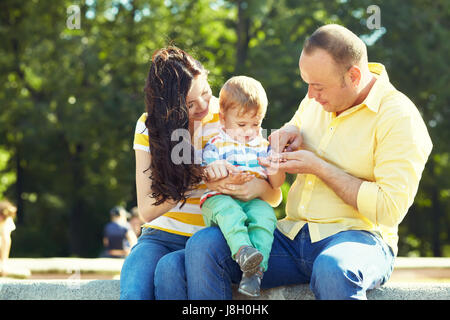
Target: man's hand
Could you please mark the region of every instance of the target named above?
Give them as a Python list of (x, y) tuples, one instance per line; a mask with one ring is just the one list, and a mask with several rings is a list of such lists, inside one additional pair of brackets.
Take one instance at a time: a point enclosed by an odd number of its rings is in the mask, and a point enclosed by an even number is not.
[(294, 152), (285, 152), (280, 154), (278, 160), (278, 164), (271, 163), (277, 160), (273, 158), (258, 158), (260, 164), (264, 166), (273, 166), (277, 165), (279, 169), (285, 172), (293, 174), (314, 174), (319, 178), (329, 187), (346, 203), (358, 210), (357, 203), (358, 192), (363, 180), (353, 176), (347, 173), (341, 169), (327, 162), (316, 155), (312, 152), (305, 150), (299, 150)]
[(299, 128), (293, 125), (286, 125), (271, 134), (268, 139), (270, 143), (272, 149), (275, 153), (288, 152), (294, 151), (300, 148), (303, 142), (301, 134)]
[(315, 174), (317, 175), (320, 170), (320, 166), (324, 160), (321, 159), (312, 152), (305, 150), (299, 150), (292, 152), (285, 152), (278, 154), (274, 153), (266, 158), (258, 158), (260, 164), (266, 167), (268, 171), (273, 171), (280, 170), (288, 173), (295, 174)]
[(281, 170), (290, 173), (313, 174), (320, 176), (320, 168), (324, 161), (320, 158), (314, 153), (310, 151), (304, 150), (299, 150), (292, 152), (285, 152), (281, 154), (281, 160), (279, 165)]

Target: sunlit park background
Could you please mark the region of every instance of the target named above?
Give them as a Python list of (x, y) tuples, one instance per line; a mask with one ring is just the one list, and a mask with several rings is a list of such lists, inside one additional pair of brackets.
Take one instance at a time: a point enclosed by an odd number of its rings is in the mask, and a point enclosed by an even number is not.
[[(417, 105), (427, 125), (434, 144), (434, 149), (426, 166), (416, 199), (400, 226), (399, 256), (450, 256), (450, 92), (449, 88), (450, 4), (448, 0), (413, 0), (409, 1), (343, 0), (314, 1), (300, 0), (85, 0), (44, 1), (40, 0), (1, 0), (0, 5), (0, 198), (7, 197), (18, 206), (17, 229), (12, 233), (11, 257), (97, 257), (102, 249), (102, 231), (109, 218), (109, 209), (116, 205), (123, 205), (129, 210), (136, 205), (134, 154), (132, 143), (136, 121), (144, 110), (143, 88), (153, 50), (172, 43), (186, 50), (203, 63), (210, 72), (209, 79), (215, 96), (226, 79), (233, 75), (244, 74), (260, 80), (268, 93), (269, 107), (263, 126), (269, 130), (278, 128), (292, 117), (307, 89), (299, 76), (298, 61), (303, 42), (316, 28), (325, 23), (342, 23), (361, 37), (368, 46), (369, 60), (384, 63), (392, 83)], [(283, 215), (285, 200), (293, 175), (283, 186), (284, 202), (276, 209), (279, 216)], [(68, 10), (71, 5), (80, 8), (79, 25)], [(369, 17), (377, 12), (368, 10), (373, 4), (379, 8), (378, 22)]]

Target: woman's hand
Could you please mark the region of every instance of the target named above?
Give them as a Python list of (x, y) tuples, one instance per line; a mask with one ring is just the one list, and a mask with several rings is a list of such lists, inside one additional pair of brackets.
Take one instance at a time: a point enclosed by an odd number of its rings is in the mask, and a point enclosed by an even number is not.
[(206, 185), (208, 189), (216, 191), (222, 193), (228, 194), (228, 190), (227, 186), (232, 185), (240, 185), (244, 184), (254, 178), (255, 177), (251, 174), (243, 171), (238, 171), (240, 172), (230, 172), (227, 177), (219, 180), (210, 181), (206, 181)]
[(259, 197), (262, 192), (260, 190), (260, 185), (257, 180), (261, 180), (251, 175), (251, 180), (248, 181), (242, 184), (224, 183), (226, 184), (218, 186), (218, 191), (224, 194), (226, 194), (243, 201), (248, 201), (253, 199)]
[(208, 165), (205, 169), (206, 177), (209, 182), (211, 182), (223, 179), (230, 175), (232, 179), (230, 179), (229, 183), (240, 184), (244, 183), (250, 179), (247, 179), (250, 174), (247, 172), (241, 171), (226, 160), (216, 160)]
[[(250, 174), (250, 175), (244, 178), (240, 177), (236, 179), (228, 177), (219, 181), (211, 183), (206, 183), (208, 189), (220, 192), (221, 193), (226, 194), (243, 201), (248, 201), (256, 198), (260, 198), (274, 207), (278, 206), (282, 199), (281, 188), (272, 188), (269, 182), (263, 179), (260, 179)], [(233, 183), (235, 182), (244, 182), (242, 183)]]

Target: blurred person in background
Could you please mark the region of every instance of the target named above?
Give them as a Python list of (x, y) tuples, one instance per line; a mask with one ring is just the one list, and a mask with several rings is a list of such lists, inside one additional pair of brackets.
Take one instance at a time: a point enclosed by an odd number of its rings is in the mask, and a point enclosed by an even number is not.
[(141, 234), (141, 229), (144, 222), (140, 217), (138, 213), (138, 209), (137, 206), (136, 206), (131, 209), (131, 216), (129, 219), (129, 223), (131, 226), (131, 227), (138, 238)]
[(116, 206), (110, 210), (111, 221), (105, 226), (103, 234), (104, 234), (103, 240), (104, 250), (101, 257), (120, 258), (126, 257), (129, 253), (131, 248), (136, 244), (137, 240), (136, 234), (127, 220), (127, 216), (128, 212), (122, 206)]
[(12, 203), (7, 200), (2, 200), (0, 203), (0, 276), (6, 276), (8, 272), (7, 271), (7, 263), (9, 256), (11, 245), (11, 232), (15, 230), (16, 228), (14, 221), (16, 215), (17, 209)]

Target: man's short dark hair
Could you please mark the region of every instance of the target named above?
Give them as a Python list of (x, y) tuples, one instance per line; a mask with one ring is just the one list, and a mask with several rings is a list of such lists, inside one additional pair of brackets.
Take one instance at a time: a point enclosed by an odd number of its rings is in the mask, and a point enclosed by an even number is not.
[(353, 65), (367, 64), (367, 51), (366, 46), (363, 41), (352, 32), (346, 28), (342, 26), (334, 24), (328, 24), (330, 25), (325, 25), (317, 29), (310, 37), (305, 40), (303, 50), (307, 55), (318, 49), (323, 49), (331, 55), (340, 68), (346, 71)]

